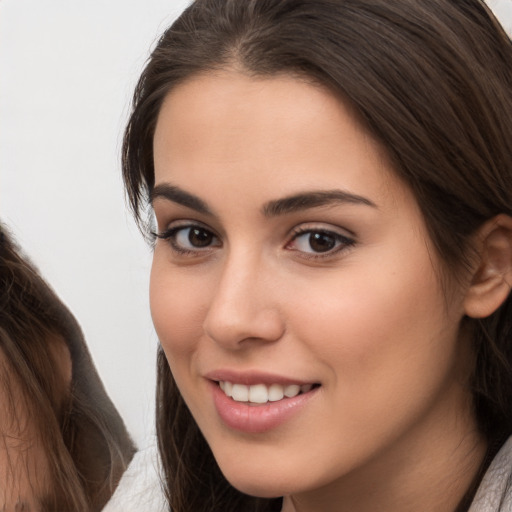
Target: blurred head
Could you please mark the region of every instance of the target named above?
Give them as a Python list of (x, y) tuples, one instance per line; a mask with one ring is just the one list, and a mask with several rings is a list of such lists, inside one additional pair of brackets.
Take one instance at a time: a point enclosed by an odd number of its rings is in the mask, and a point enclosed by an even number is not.
[(18, 248), (5, 227), (0, 225), (0, 379), (2, 383), (2, 418), (0, 426), (4, 442), (0, 455), (3, 481), (7, 482), (0, 498), (8, 506), (21, 502), (32, 509), (45, 511), (64, 510), (88, 511), (101, 509), (113, 492), (134, 451), (133, 445), (121, 419), (107, 395), (92, 362), (79, 326), (73, 316)]
[[(509, 141), (512, 135), (512, 43), (482, 1), (452, 2), (446, 0), (404, 1), (255, 1), (247, 2), (207, 0), (194, 2), (160, 39), (139, 81), (124, 141), (123, 172), (131, 207), (143, 229), (146, 211), (155, 188), (155, 133), (164, 108), (176, 95), (200, 81), (230, 73), (255, 81), (289, 79), (328, 91), (342, 103), (355, 121), (381, 149), (396, 182), (402, 184), (416, 202), (432, 252), (435, 271), (442, 287), (442, 300), (449, 304), (457, 287), (467, 282), (471, 289), (458, 329), (463, 332), (473, 358), (468, 378), (474, 412), (481, 431), (488, 439), (512, 430), (511, 362), (512, 358), (509, 286), (502, 287), (493, 301), (482, 301), (482, 291), (492, 288), (485, 278), (494, 273), (485, 257), (496, 252), (494, 248), (507, 238), (512, 189), (512, 154)], [(172, 431), (175, 440), (188, 422), (191, 426), (187, 435), (198, 435), (178, 394), (162, 353), (159, 362), (159, 402), (158, 418), (162, 456), (169, 459), (170, 441), (164, 439), (164, 432)], [(501, 276), (508, 272), (501, 263), (494, 261)], [(476, 282), (484, 283), (480, 288), (471, 285)]]

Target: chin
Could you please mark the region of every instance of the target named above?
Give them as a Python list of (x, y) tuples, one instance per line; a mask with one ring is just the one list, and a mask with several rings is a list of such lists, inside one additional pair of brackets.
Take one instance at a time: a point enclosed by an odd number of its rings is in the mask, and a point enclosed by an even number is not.
[(232, 479), (227, 478), (230, 484), (239, 491), (250, 496), (261, 498), (269, 499), (281, 497), (290, 492), (285, 490), (274, 482), (256, 482), (238, 478)]
[(269, 499), (281, 497), (285, 495), (292, 494), (302, 491), (308, 487), (307, 482), (297, 481), (296, 475), (292, 475), (285, 471), (277, 468), (273, 471), (267, 466), (266, 468), (259, 467), (249, 468), (230, 468), (226, 471), (221, 465), (220, 467), (225, 477), (231, 485), (239, 491), (245, 494), (256, 497)]

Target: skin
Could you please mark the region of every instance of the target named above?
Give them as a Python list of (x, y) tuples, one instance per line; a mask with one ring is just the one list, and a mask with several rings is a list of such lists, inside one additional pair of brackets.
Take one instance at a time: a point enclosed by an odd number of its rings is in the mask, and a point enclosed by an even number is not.
[[(441, 285), (438, 261), (413, 193), (395, 176), (382, 148), (366, 132), (343, 101), (325, 88), (288, 76), (259, 79), (229, 70), (195, 77), (170, 91), (159, 115), (154, 141), (156, 189), (152, 200), (160, 236), (156, 241), (151, 277), (150, 298), (154, 324), (180, 391), (208, 442), (226, 478), (242, 492), (265, 497), (284, 496), (284, 511), (452, 511), (466, 491), (483, 457), (485, 442), (478, 436), (466, 383), (473, 362), (459, 328), (469, 281)], [(215, 408), (207, 375), (219, 369), (266, 372), (320, 385), (306, 405), (286, 422), (263, 433), (240, 432), (225, 425)], [(332, 190), (348, 192), (364, 201), (339, 201), (270, 215), (263, 211), (270, 202), (298, 194)], [(334, 249), (319, 253), (310, 243), (310, 233), (328, 232)], [(209, 211), (165, 194), (168, 185), (199, 198)], [(207, 244), (202, 247), (188, 237), (190, 225), (198, 226)], [(167, 229), (183, 227), (165, 239)]]

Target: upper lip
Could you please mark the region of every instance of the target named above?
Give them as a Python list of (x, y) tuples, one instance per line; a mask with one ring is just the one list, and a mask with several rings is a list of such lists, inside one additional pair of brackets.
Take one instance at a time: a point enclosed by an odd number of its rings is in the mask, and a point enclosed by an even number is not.
[(219, 381), (235, 383), (247, 385), (266, 384), (266, 385), (277, 384), (285, 385), (296, 384), (301, 385), (318, 383), (317, 381), (307, 380), (299, 378), (290, 377), (262, 371), (248, 371), (242, 372), (237, 370), (225, 369), (220, 369), (211, 371), (205, 374), (205, 378), (214, 381)]

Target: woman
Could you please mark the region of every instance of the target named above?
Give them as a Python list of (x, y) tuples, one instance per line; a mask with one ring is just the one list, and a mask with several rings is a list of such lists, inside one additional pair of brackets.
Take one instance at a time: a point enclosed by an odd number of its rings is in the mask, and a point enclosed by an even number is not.
[[(124, 141), (124, 178), (132, 209), (144, 232), (154, 231), (155, 243), (150, 292), (152, 315), (162, 348), (158, 362), (157, 427), (169, 510), (178, 511), (451, 511), (511, 511), (512, 417), (512, 336), (510, 287), (512, 280), (512, 43), (483, 2), (476, 0), (196, 0), (161, 37), (139, 81)], [(145, 223), (145, 208), (157, 224)]]
[(99, 511), (111, 496), (123, 472), (133, 455), (134, 447), (121, 419), (107, 395), (93, 364), (80, 329), (75, 319), (16, 246), (5, 227), (0, 225), (0, 332), (1, 424), (0, 473), (3, 484), (0, 490), (0, 510), (14, 510), (59, 512), (64, 511)]

